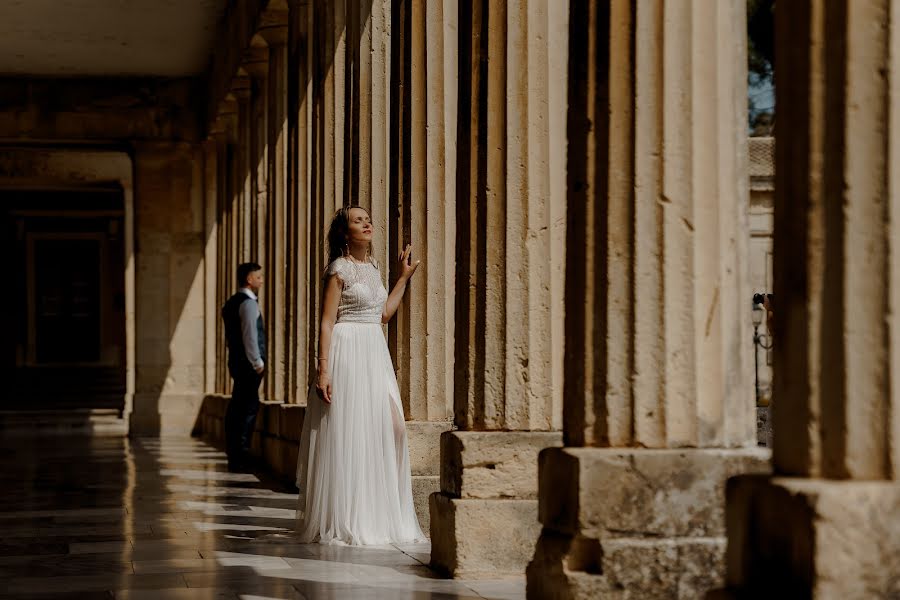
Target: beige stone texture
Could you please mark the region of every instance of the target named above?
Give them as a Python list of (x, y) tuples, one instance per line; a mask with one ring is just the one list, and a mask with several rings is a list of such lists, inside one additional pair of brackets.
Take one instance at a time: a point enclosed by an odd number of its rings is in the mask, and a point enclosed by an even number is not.
[(898, 597), (900, 588), (900, 484), (883, 481), (832, 481), (779, 477), (770, 478), (746, 476), (730, 480), (728, 492), (728, 585), (733, 592), (758, 597), (832, 598), (853, 599)]
[(535, 500), (457, 499), (442, 493), (430, 495), (432, 553), (430, 566), (442, 572), (449, 573), (458, 578), (479, 578), (522, 573), (533, 553), (534, 543), (541, 529), (537, 519), (537, 504)]
[(723, 581), (725, 538), (725, 484), (729, 477), (746, 473), (768, 473), (770, 453), (763, 449), (689, 449), (671, 450), (608, 448), (551, 448), (540, 453), (540, 490), (555, 490), (553, 494), (541, 493), (539, 515), (543, 528), (534, 559), (528, 569), (529, 598), (590, 598), (594, 592), (613, 598), (697, 598)]
[(406, 425), (411, 471), (413, 476), (438, 476), (441, 468), (441, 453), (440, 446), (442, 433), (449, 431), (453, 428), (452, 422), (446, 421), (431, 422), (427, 421), (407, 421)]
[(724, 505), (726, 479), (742, 473), (768, 473), (770, 454), (766, 449), (691, 449), (667, 450), (612, 448), (551, 448), (542, 452), (540, 458), (540, 489), (555, 490), (553, 494), (541, 495), (540, 518), (544, 527), (560, 533), (601, 539), (601, 544), (614, 537), (717, 537), (725, 534)]
[(431, 495), (440, 491), (440, 485), (439, 476), (435, 475), (412, 475), (412, 488), (414, 504), (420, 527), (428, 536), (430, 532), (430, 508), (429, 504)]
[(565, 536), (543, 535), (539, 540), (534, 559), (527, 569), (527, 592), (529, 597), (547, 598), (553, 600), (574, 600), (580, 598), (598, 598), (618, 600), (691, 600), (703, 598), (705, 591), (721, 584), (725, 550), (725, 538), (651, 539), (620, 538), (609, 543), (595, 562), (582, 554), (594, 545), (588, 540), (580, 540)]
[(501, 499), (505, 498), (536, 499), (538, 490), (537, 457), (542, 449), (562, 445), (562, 434), (558, 432), (498, 432), (452, 431), (442, 434), (440, 457), (441, 490), (446, 495), (457, 498)]

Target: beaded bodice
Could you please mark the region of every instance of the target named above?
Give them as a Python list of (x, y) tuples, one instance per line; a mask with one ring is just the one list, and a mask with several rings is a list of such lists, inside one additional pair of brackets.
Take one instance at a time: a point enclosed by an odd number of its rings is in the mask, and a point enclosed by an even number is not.
[(328, 266), (327, 275), (337, 275), (343, 284), (342, 291), (337, 313), (337, 322), (360, 323), (381, 323), (383, 310), (388, 294), (382, 282), (380, 271), (371, 263), (358, 263), (345, 258), (338, 258)]

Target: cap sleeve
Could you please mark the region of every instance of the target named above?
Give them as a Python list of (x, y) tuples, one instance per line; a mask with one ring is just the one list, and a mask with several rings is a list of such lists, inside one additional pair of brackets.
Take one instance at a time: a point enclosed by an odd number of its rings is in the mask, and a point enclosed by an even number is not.
[(345, 267), (346, 261), (342, 258), (337, 258), (329, 264), (326, 270), (325, 277), (329, 277), (333, 275), (337, 275), (342, 281), (346, 281), (345, 271)]

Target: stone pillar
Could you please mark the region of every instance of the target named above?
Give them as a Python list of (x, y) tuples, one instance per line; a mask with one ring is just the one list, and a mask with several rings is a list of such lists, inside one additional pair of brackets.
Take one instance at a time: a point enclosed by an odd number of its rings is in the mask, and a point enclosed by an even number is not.
[(266, 285), (266, 319), (269, 332), (268, 338), (269, 348), (267, 382), (268, 399), (285, 401), (289, 399), (287, 388), (287, 365), (286, 286), (287, 184), (287, 135), (288, 57), (287, 43), (288, 29), (287, 6), (278, 11), (271, 7), (262, 14), (259, 35), (268, 43), (267, 96), (267, 210), (265, 223), (266, 241), (265, 269), (268, 274)]
[(779, 122), (776, 149), (775, 274), (774, 477), (742, 477), (728, 482), (728, 585), (735, 597), (850, 598), (888, 598), (900, 595), (900, 393), (897, 379), (900, 375), (900, 249), (900, 158), (896, 121), (900, 114), (900, 33), (897, 29), (900, 7), (889, 0), (867, 2), (808, 0), (779, 5), (776, 36)]
[(289, 8), (288, 57), (288, 152), (286, 221), (287, 225), (286, 259), (287, 321), (286, 358), (289, 380), (287, 384), (288, 395), (294, 402), (305, 403), (315, 350), (312, 346), (311, 325), (315, 320), (310, 308), (315, 305), (309, 290), (317, 289), (315, 269), (311, 269), (311, 261), (317, 253), (311, 244), (322, 237), (313, 230), (312, 209), (315, 199), (313, 187), (314, 175), (312, 158), (315, 154), (313, 143), (313, 110), (314, 106), (312, 69), (314, 58), (312, 50), (314, 6), (312, 2), (291, 1)]
[(755, 448), (750, 295), (747, 284), (746, 71), (744, 3), (737, 0), (681, 2), (572, 1), (569, 17), (568, 216), (565, 306), (564, 447), (542, 451), (539, 462), (541, 535), (528, 571), (528, 598), (696, 598), (721, 581), (725, 548), (724, 489), (728, 476), (767, 469), (767, 453)]
[[(448, 97), (456, 95), (456, 77), (447, 78), (445, 52), (448, 26), (453, 31), (458, 9), (442, 0), (418, 0), (400, 3), (381, 28), (376, 26), (384, 16), (384, 9), (373, 6), (371, 36), (389, 40), (385, 61), (373, 60), (371, 104), (373, 111), (371, 156), (373, 178), (372, 191), (379, 190), (380, 197), (372, 196), (372, 211), (386, 239), (376, 251), (391, 282), (398, 276), (396, 257), (406, 243), (412, 244), (414, 260), (423, 261), (387, 334), (407, 419), (413, 479), (413, 493), (423, 530), (429, 527), (429, 495), (439, 490), (439, 442), (442, 432), (452, 429), (453, 375), (451, 365), (453, 348), (453, 292), (455, 249), (455, 180), (448, 166), (448, 138), (455, 133), (455, 106), (448, 107)], [(376, 165), (390, 176), (375, 185)], [(382, 62), (387, 63), (386, 73), (380, 73)], [(361, 43), (365, 46), (367, 34), (364, 29)]]
[(218, 166), (218, 144), (212, 137), (201, 144), (203, 155), (202, 165), (203, 197), (204, 267), (204, 309), (206, 317), (204, 323), (204, 392), (210, 394), (218, 392), (218, 371), (219, 366), (218, 351), (221, 345), (219, 338), (220, 328), (218, 316), (219, 310), (219, 268), (220, 264), (218, 248), (219, 213)]
[(252, 82), (246, 70), (242, 66), (232, 81), (231, 94), (236, 102), (234, 157), (232, 173), (233, 181), (233, 215), (235, 230), (235, 239), (236, 265), (251, 260), (255, 250), (252, 246), (252, 207), (254, 203), (252, 135), (253, 123), (251, 108)]
[(523, 572), (538, 534), (536, 459), (540, 449), (561, 444), (559, 396), (552, 391), (561, 387), (553, 361), (562, 354), (562, 307), (551, 305), (552, 299), (561, 297), (561, 278), (553, 275), (564, 264), (563, 219), (552, 207), (565, 201), (553, 193), (554, 170), (565, 166), (551, 159), (554, 152), (562, 153), (561, 137), (548, 130), (565, 111), (560, 95), (550, 96), (551, 87), (565, 85), (565, 71), (550, 71), (554, 53), (564, 50), (549, 30), (563, 4), (525, 0), (496, 3), (462, 2), (459, 14), (460, 76), (456, 224), (456, 270), (454, 414), (458, 431), (444, 433), (441, 439), (441, 491), (431, 496), (432, 566), (458, 577)]
[(135, 185), (135, 266), (136, 326), (135, 353), (136, 369), (134, 406), (130, 418), (130, 433), (135, 435), (188, 434), (191, 430), (204, 393), (204, 359), (205, 317), (203, 260), (205, 250), (201, 168), (202, 152), (185, 143), (143, 142), (135, 146), (134, 159)]

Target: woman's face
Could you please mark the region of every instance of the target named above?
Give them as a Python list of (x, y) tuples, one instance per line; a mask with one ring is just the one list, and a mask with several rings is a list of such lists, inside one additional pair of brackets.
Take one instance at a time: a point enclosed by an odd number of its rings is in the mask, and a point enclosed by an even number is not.
[(367, 244), (372, 241), (373, 230), (369, 214), (363, 208), (352, 208), (348, 214), (349, 226), (348, 235), (350, 244), (358, 243)]

